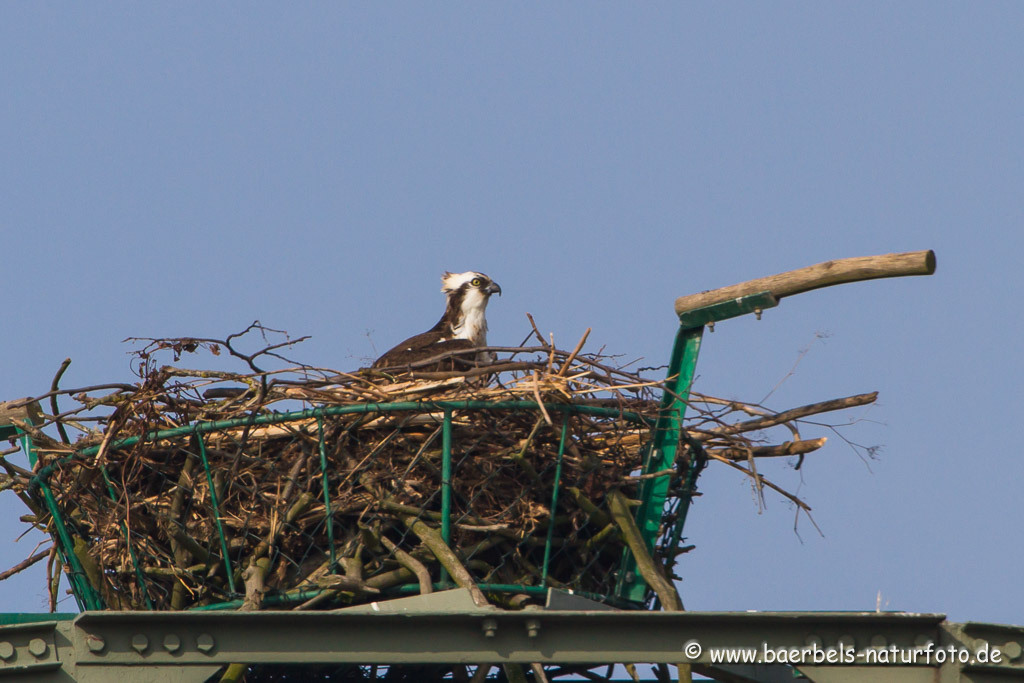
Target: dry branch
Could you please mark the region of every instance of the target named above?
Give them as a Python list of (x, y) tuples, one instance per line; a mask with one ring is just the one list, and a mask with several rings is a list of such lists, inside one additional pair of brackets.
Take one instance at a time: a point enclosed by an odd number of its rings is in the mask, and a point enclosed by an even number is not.
[(48, 548), (33, 555), (7, 570), (0, 573), (0, 581), (8, 578), (30, 567), (49, 556), (52, 548)]
[(619, 490), (612, 490), (608, 496), (608, 504), (613, 517), (635, 558), (638, 570), (646, 581), (655, 591), (667, 611), (682, 611), (683, 606), (675, 587), (662, 573), (659, 567), (648, 552), (646, 545), (636, 524), (625, 497)]
[(824, 436), (818, 439), (794, 441), (772, 446), (761, 446), (745, 448), (733, 447), (718, 449), (714, 449), (708, 452), (736, 461), (746, 460), (750, 457), (777, 457), (807, 454), (823, 447), (827, 440)]
[(409, 516), (402, 519), (403, 523), (413, 531), (446, 569), (458, 585), (469, 590), (474, 602), (479, 606), (486, 606), (488, 602), (468, 571), (444, 540), (438, 531), (417, 518)]
[(867, 393), (807, 405), (767, 416), (707, 430), (704, 434), (715, 435), (728, 435), (760, 430), (811, 416), (834, 411), (873, 403), (877, 398), (877, 392)]

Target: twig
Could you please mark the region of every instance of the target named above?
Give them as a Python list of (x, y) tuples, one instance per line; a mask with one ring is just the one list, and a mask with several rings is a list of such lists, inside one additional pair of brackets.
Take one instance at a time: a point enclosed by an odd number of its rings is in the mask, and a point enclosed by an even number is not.
[(526, 315), (531, 325), (533, 333), (536, 337), (541, 345), (545, 347), (549, 346), (547, 342), (539, 331), (532, 315), (528, 311)]
[(713, 449), (709, 451), (734, 461), (746, 460), (748, 456), (756, 457), (774, 457), (800, 455), (812, 452), (819, 449), (825, 445), (827, 438), (822, 437), (817, 439), (788, 442), (779, 445), (744, 448), (729, 447), (722, 449)]
[(539, 372), (534, 370), (533, 377), (533, 392), (537, 402), (537, 404), (545, 420), (549, 426), (554, 424), (545, 406), (539, 390)]
[[(801, 510), (807, 515), (815, 529), (824, 537), (823, 533), (811, 516), (811, 507), (797, 497), (762, 477), (758, 478), (762, 484), (770, 488), (791, 501)], [(749, 476), (753, 476), (752, 472), (724, 457), (718, 455), (712, 452), (707, 452), (708, 457), (725, 463)]]
[(871, 392), (807, 405), (782, 412), (774, 415), (738, 423), (708, 431), (712, 434), (732, 434), (763, 429), (808, 416), (872, 403), (877, 399), (878, 392)]
[(581, 350), (591, 332), (591, 328), (588, 327), (584, 333), (576, 346), (557, 373), (558, 376), (564, 376), (565, 373), (569, 368)]
[[(66, 358), (63, 362), (52, 380), (50, 401), (51, 409), (54, 415), (58, 415), (60, 413), (57, 400), (57, 393), (60, 379), (71, 363), (71, 358)], [(57, 428), (62, 442), (66, 444), (71, 444), (70, 439), (62, 423), (58, 421)]]
[(659, 471), (641, 475), (633, 475), (623, 478), (632, 481), (640, 481), (657, 478), (668, 475), (676, 474), (676, 470), (673, 468), (667, 468)]
[(50, 556), (52, 546), (33, 555), (7, 570), (0, 573), (0, 581), (4, 580), (32, 566), (38, 562)]

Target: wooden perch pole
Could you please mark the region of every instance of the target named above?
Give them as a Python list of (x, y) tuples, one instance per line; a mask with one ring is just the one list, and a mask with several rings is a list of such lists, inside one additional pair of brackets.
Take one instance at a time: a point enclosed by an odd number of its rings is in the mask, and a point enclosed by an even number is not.
[(689, 311), (760, 292), (768, 291), (779, 298), (838, 284), (880, 278), (934, 274), (936, 267), (936, 259), (933, 250), (840, 259), (821, 263), (807, 267), (745, 282), (722, 288), (677, 298), (675, 304), (675, 310), (678, 316)]

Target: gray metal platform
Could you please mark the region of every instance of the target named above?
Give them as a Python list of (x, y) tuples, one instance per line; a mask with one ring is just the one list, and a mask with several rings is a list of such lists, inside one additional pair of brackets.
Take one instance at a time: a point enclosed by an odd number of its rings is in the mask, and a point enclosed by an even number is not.
[(532, 664), (690, 663), (696, 672), (725, 681), (777, 681), (804, 678), (814, 681), (888, 680), (897, 681), (973, 681), (1024, 680), (1024, 627), (948, 622), (939, 614), (856, 612), (655, 612), (591, 609), (593, 602), (553, 590), (546, 606), (516, 611), (477, 607), (463, 589), (325, 612), (268, 611), (86, 612), (75, 615), (0, 615), (0, 679), (7, 681), (204, 681), (228, 663), (273, 664)]

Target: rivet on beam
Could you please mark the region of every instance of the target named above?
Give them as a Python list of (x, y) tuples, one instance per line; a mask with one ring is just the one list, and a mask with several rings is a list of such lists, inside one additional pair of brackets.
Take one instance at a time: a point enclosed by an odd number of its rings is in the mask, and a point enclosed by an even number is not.
[(169, 652), (173, 653), (178, 651), (181, 647), (181, 640), (177, 635), (169, 634), (163, 638), (163, 647)]
[(48, 653), (48, 646), (46, 641), (41, 638), (33, 638), (29, 643), (29, 652), (37, 658), (42, 658)]
[(100, 636), (93, 634), (88, 634), (86, 637), (86, 645), (91, 652), (98, 654), (102, 653), (106, 646), (105, 640)]
[(131, 647), (141, 654), (147, 650), (149, 646), (149, 638), (143, 634), (134, 634), (131, 640)]
[(213, 649), (215, 645), (215, 642), (212, 636), (206, 633), (198, 635), (196, 641), (198, 650), (204, 653), (210, 653)]
[(536, 619), (531, 619), (526, 621), (526, 628), (528, 637), (532, 638), (536, 638), (538, 636), (540, 628), (540, 621)]

